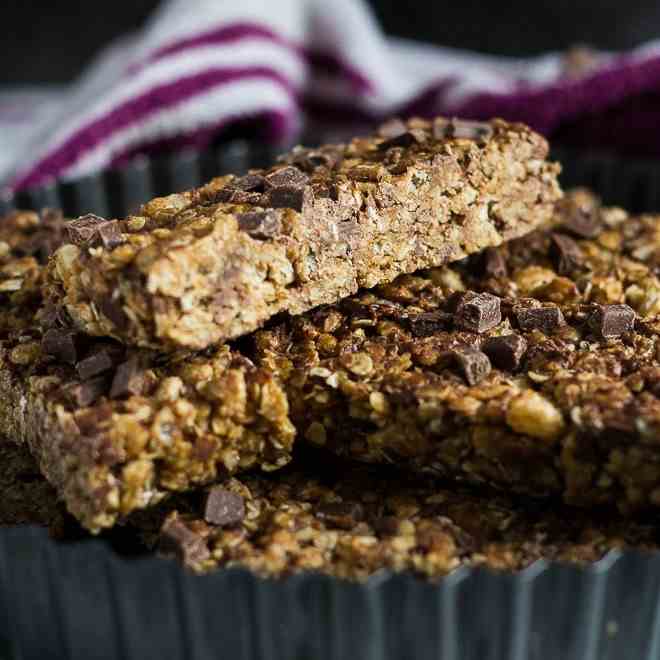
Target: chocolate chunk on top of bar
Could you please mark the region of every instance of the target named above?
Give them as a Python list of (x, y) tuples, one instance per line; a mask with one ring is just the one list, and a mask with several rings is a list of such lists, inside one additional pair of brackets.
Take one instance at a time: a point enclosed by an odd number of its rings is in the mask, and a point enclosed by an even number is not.
[(380, 151), (385, 151), (395, 147), (409, 147), (416, 144), (424, 144), (427, 140), (427, 135), (425, 131), (421, 129), (409, 129), (381, 142), (378, 147)]
[(550, 254), (553, 259), (557, 272), (561, 275), (567, 275), (580, 266), (583, 261), (582, 251), (575, 240), (563, 234), (554, 233), (551, 238), (551, 243)]
[(527, 347), (527, 343), (523, 336), (514, 333), (509, 335), (489, 337), (482, 346), (482, 350), (489, 358), (491, 362), (495, 367), (508, 371), (514, 371), (519, 367)]
[(291, 208), (301, 212), (303, 206), (305, 194), (309, 181), (309, 177), (298, 168), (291, 166), (286, 166), (269, 174), (265, 178), (267, 190), (267, 204), (274, 208)]
[(519, 325), (522, 330), (528, 330), (537, 329), (547, 334), (551, 333), (559, 327), (566, 324), (561, 310), (558, 306), (531, 307), (514, 306), (513, 310)]
[(78, 333), (74, 330), (53, 328), (45, 332), (41, 343), (42, 349), (45, 353), (54, 357), (63, 362), (73, 364), (77, 361), (78, 352), (76, 342)]
[(246, 512), (244, 499), (238, 494), (219, 486), (215, 486), (207, 493), (204, 506), (204, 519), (211, 524), (222, 527), (235, 525), (239, 523), (244, 519)]
[(118, 366), (113, 379), (110, 394), (110, 398), (118, 398), (131, 395), (140, 394), (144, 386), (144, 372), (137, 357), (133, 357)]
[(491, 372), (491, 364), (489, 358), (484, 352), (469, 346), (463, 346), (452, 351), (453, 358), (459, 367), (463, 376), (470, 386), (474, 386), (483, 380)]
[(362, 505), (356, 502), (330, 502), (319, 505), (317, 512), (317, 517), (327, 523), (340, 529), (352, 529), (365, 518), (365, 511)]
[(570, 200), (564, 205), (562, 215), (563, 219), (562, 228), (579, 238), (594, 238), (600, 233), (602, 226), (602, 221), (600, 211), (597, 207), (585, 207)]
[(279, 234), (281, 230), (281, 221), (279, 216), (276, 212), (270, 211), (254, 211), (236, 215), (240, 229), (246, 232), (255, 239), (264, 240), (271, 238)]
[(623, 304), (613, 304), (611, 305), (598, 305), (589, 318), (589, 325), (596, 334), (604, 338), (616, 337), (633, 330), (635, 321), (636, 315), (633, 309), (627, 305)]
[(454, 119), (436, 118), (433, 124), (433, 134), (436, 139), (444, 139), (448, 138), (463, 139), (486, 141), (492, 136), (493, 130), (491, 126), (487, 123), (476, 121)]
[(501, 321), (500, 299), (493, 295), (486, 293), (467, 292), (460, 299), (455, 312), (454, 322), (456, 327), (465, 330), (478, 333), (483, 333), (498, 325)]
[(112, 249), (123, 242), (120, 229), (119, 224), (116, 220), (109, 220), (93, 214), (88, 214), (75, 220), (71, 220), (65, 224), (70, 241), (78, 246), (93, 247), (100, 245), (107, 249)]

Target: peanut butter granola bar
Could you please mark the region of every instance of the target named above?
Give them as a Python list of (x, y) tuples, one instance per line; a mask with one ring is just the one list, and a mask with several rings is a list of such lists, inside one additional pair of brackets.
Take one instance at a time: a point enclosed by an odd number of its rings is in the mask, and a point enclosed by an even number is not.
[(641, 550), (658, 550), (658, 526), (642, 519), (627, 519), (609, 509), (585, 512), (551, 501), (536, 501), (462, 487), (442, 485), (431, 479), (403, 475), (391, 469), (335, 465), (325, 457), (314, 466), (296, 463), (271, 475), (250, 475), (228, 480), (201, 493), (179, 496), (148, 512), (139, 512), (127, 525), (150, 547), (156, 548), (162, 555), (175, 557), (194, 571), (204, 572), (223, 567), (241, 566), (266, 576), (283, 576), (311, 570), (349, 579), (364, 579), (380, 570), (409, 571), (427, 578), (438, 578), (460, 567), (484, 566), (500, 571), (517, 571), (540, 559), (586, 564), (598, 560), (610, 550), (631, 547)]
[(545, 162), (548, 150), (545, 140), (522, 125), (496, 121), (484, 123), (439, 119), (388, 122), (377, 135), (353, 140), (349, 145), (326, 146), (313, 150), (296, 148), (271, 169), (254, 171), (243, 177), (224, 176), (196, 190), (154, 200), (144, 205), (138, 215), (119, 220), (107, 220), (88, 214), (68, 226), (69, 243), (57, 252), (51, 273), (50, 300), (63, 302), (77, 327), (89, 335), (114, 337), (124, 343), (166, 351), (203, 348), (247, 334), (281, 311), (298, 314), (321, 304), (330, 303), (405, 273), (446, 263), (526, 233), (548, 219), (560, 194), (556, 179), (558, 165)]
[(257, 367), (237, 351), (224, 346), (192, 356), (185, 354), (160, 355), (152, 352), (128, 349), (112, 340), (89, 338), (69, 328), (65, 310), (44, 304), (41, 295), (45, 258), (68, 227), (65, 221), (56, 214), (15, 214), (0, 223), (0, 432), (10, 440), (27, 443), (44, 473), (74, 515), (93, 532), (112, 525), (118, 517), (161, 500), (168, 492), (186, 489), (256, 465), (270, 471), (288, 462), (294, 431), (288, 417), (287, 399), (273, 374)]
[(256, 333), (256, 362), (277, 372), (285, 383), (292, 420), (305, 440), (353, 459), (398, 465), (539, 496), (561, 495), (567, 502), (587, 506), (613, 501), (624, 511), (660, 504), (660, 282), (657, 275), (660, 262), (660, 216), (629, 217), (621, 209), (601, 209), (594, 197), (579, 191), (561, 203), (552, 226), (457, 265), (404, 276), (389, 284)]

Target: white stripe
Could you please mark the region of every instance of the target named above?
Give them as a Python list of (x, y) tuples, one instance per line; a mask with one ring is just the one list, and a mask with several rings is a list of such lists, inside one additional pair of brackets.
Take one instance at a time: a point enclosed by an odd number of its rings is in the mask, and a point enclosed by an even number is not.
[(283, 91), (281, 87), (270, 81), (242, 80), (197, 96), (176, 106), (166, 108), (138, 123), (134, 124), (112, 134), (109, 138), (92, 150), (85, 153), (79, 161), (66, 169), (63, 174), (65, 178), (75, 178), (84, 174), (107, 166), (116, 155), (124, 152), (139, 144), (165, 138), (173, 137), (216, 124), (223, 119), (240, 115), (250, 115), (266, 110), (277, 110), (295, 117), (296, 109), (290, 97)]
[(70, 119), (59, 124), (45, 143), (36, 149), (37, 156), (35, 162), (45, 155), (54, 151), (82, 127), (99, 119), (124, 103), (140, 96), (150, 89), (162, 84), (173, 83), (179, 79), (197, 74), (216, 67), (253, 66), (260, 66), (272, 68), (277, 71), (298, 89), (302, 86), (305, 75), (305, 68), (301, 60), (289, 51), (272, 42), (261, 39), (250, 39), (233, 45), (202, 48), (174, 55), (151, 64), (132, 79), (124, 80), (99, 99), (95, 101), (88, 97), (90, 93), (85, 89), (69, 103)]

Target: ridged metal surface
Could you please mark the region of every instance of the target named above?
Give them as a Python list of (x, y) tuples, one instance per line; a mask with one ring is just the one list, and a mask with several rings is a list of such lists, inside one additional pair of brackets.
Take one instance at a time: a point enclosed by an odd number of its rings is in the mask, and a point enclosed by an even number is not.
[(171, 560), (120, 558), (100, 541), (93, 540), (66, 546), (50, 541), (44, 529), (4, 529), (0, 534), (0, 658), (41, 659), (204, 660), (223, 657), (239, 660), (554, 660), (655, 660), (660, 649), (660, 555), (613, 554), (586, 568), (540, 562), (515, 575), (463, 569), (433, 584), (405, 575), (377, 575), (364, 586), (312, 574), (278, 580), (262, 580), (243, 570), (228, 570), (201, 577), (187, 573)]

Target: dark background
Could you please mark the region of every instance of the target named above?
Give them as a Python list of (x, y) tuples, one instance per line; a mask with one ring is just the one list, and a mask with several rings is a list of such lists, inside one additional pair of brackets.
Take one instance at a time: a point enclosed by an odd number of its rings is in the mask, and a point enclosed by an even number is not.
[[(660, 35), (660, 2), (656, 0), (461, 0), (369, 0), (387, 31), (402, 36), (430, 41), (444, 45), (510, 55), (528, 55), (551, 49), (561, 49), (577, 43), (586, 43), (608, 49), (624, 49)], [(138, 26), (157, 4), (157, 0), (116, 0), (112, 2), (96, 2), (92, 0), (27, 0), (23, 2), (5, 0), (0, 6), (0, 83), (60, 82), (69, 80), (79, 72), (88, 58), (114, 36)]]

